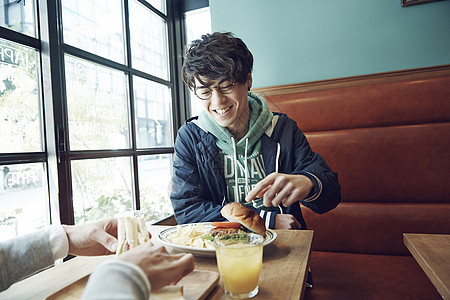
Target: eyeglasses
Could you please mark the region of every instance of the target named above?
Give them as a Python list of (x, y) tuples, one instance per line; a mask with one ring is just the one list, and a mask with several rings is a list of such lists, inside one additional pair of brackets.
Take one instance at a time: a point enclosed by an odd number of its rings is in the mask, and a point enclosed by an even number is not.
[(203, 100), (207, 100), (212, 96), (213, 88), (217, 89), (217, 90), (223, 94), (229, 94), (233, 92), (234, 88), (235, 82), (227, 82), (229, 81), (225, 82), (223, 86), (211, 87), (198, 87), (200, 88), (195, 87), (194, 92), (195, 90), (195, 94), (199, 99)]

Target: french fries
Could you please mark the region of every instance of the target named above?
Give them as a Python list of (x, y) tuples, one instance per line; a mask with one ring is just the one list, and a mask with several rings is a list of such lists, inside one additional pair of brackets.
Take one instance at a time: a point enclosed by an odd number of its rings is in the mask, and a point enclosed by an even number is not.
[(172, 243), (177, 245), (193, 247), (200, 248), (206, 248), (213, 249), (214, 247), (209, 241), (202, 238), (205, 234), (209, 232), (210, 228), (207, 227), (203, 224), (190, 224), (188, 225), (177, 225), (177, 232), (167, 235), (167, 240)]

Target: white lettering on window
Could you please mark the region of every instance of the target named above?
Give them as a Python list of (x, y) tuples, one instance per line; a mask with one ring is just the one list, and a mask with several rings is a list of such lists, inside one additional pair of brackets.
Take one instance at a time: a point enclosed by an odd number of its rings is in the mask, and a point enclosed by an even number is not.
[(24, 51), (17, 49), (1, 46), (0, 47), (0, 62), (5, 64), (27, 69), (28, 67), (28, 53)]

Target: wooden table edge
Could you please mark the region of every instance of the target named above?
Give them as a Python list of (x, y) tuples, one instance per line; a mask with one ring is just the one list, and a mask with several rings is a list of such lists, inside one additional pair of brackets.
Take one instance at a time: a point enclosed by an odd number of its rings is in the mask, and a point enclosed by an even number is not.
[(415, 260), (419, 265), (424, 272), (443, 298), (444, 299), (450, 299), (450, 290), (446, 286), (444, 282), (440, 279), (416, 248), (410, 240), (410, 237), (417, 235), (422, 235), (417, 233), (403, 233), (403, 240), (405, 245), (408, 249)]

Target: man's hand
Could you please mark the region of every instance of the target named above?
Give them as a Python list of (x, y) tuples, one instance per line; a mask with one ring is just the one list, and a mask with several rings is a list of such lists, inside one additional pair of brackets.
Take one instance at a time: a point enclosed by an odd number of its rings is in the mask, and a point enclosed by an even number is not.
[(272, 173), (260, 181), (256, 185), (248, 194), (245, 200), (249, 202), (256, 198), (263, 198), (263, 204), (267, 207), (274, 206), (276, 207), (281, 204), (287, 207), (298, 201), (306, 198), (314, 186), (313, 182), (306, 176), (302, 175), (293, 175), (278, 173)]
[(69, 241), (69, 253), (75, 255), (86, 256), (103, 255), (107, 255), (115, 253), (117, 246), (117, 218), (111, 218), (109, 219), (104, 219), (94, 222), (81, 225), (62, 225), (65, 231)]
[(156, 290), (166, 285), (178, 283), (177, 282), (181, 279), (194, 270), (194, 258), (192, 254), (180, 254), (170, 255), (163, 246), (155, 246), (150, 242), (148, 243), (142, 244), (118, 256), (118, 259), (135, 264), (143, 270), (147, 276), (151, 284), (152, 290)]
[(301, 225), (292, 214), (276, 214), (275, 221), (275, 225), (274, 229), (301, 229)]

